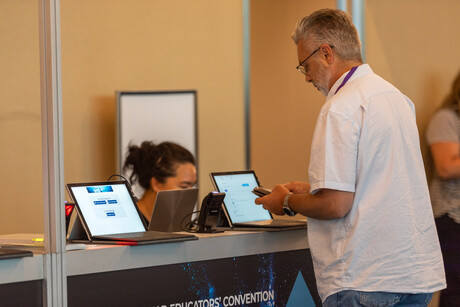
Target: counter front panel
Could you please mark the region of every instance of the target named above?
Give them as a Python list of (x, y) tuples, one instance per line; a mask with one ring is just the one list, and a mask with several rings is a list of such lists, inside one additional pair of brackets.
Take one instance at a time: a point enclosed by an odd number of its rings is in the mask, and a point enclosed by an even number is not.
[(318, 296), (309, 249), (296, 250), (201, 261), (99, 273), (72, 276), (68, 276), (68, 298), (69, 306), (131, 306), (186, 307), (200, 306), (204, 307), (231, 306), (311, 306), (320, 305), (320, 300)]

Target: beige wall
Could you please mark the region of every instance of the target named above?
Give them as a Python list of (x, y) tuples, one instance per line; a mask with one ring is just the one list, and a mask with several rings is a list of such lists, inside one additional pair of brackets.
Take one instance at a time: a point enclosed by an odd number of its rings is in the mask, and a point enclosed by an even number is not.
[(307, 172), (310, 153), (310, 145), (317, 115), (324, 101), (324, 97), (311, 85), (306, 83), (304, 78), (295, 68), (298, 64), (296, 46), (290, 37), (298, 21), (304, 16), (318, 9), (326, 7), (335, 7), (337, 1), (313, 1), (291, 0), (284, 1), (272, 0), (251, 0), (251, 161), (251, 168), (255, 169), (262, 184), (268, 187), (293, 180), (307, 180)]
[[(115, 148), (115, 129), (116, 91), (184, 90), (197, 89), (199, 148), (199, 184), (202, 196), (213, 189), (208, 175), (211, 171), (244, 169), (245, 161), (243, 70), (242, 1), (212, 0), (187, 1), (181, 0), (139, 0), (133, 1), (119, 0), (75, 1), (61, 0), (62, 84), (63, 98), (65, 182), (105, 180), (116, 171)], [(38, 2), (28, 0), (2, 1), (0, 3), (0, 36), (2, 43), (0, 62), (0, 94), (2, 107), (0, 117), (2, 149), (0, 153), (2, 161), (0, 233), (31, 232), (43, 233), (40, 94), (38, 34)]]
[(196, 88), (198, 105), (199, 163), (199, 185), (202, 195), (212, 190), (208, 175), (210, 171), (244, 168), (245, 162), (242, 27), (242, 5), (240, 1), (212, 0), (188, 1), (165, 1), (139, 0), (134, 2), (123, 0), (98, 0), (68, 1), (62, 0), (61, 5), (62, 69), (63, 81), (65, 178), (66, 182), (105, 180), (116, 171), (115, 149), (116, 105), (115, 91), (187, 90)]
[(0, 121), (0, 175), (0, 234), (26, 232), (34, 232), (43, 233), (42, 161), (41, 156), (41, 114), (38, 11), (38, 1), (22, 0), (7, 1), (1, 0), (0, 5)]

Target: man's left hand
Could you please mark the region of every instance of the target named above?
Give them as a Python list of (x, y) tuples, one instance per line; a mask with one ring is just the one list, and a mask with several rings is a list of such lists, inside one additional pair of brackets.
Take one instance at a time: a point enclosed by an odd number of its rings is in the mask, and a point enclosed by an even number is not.
[(277, 215), (283, 215), (285, 214), (282, 208), (285, 196), (291, 192), (283, 185), (277, 185), (273, 188), (271, 193), (263, 197), (256, 198), (255, 203), (263, 206), (263, 208)]

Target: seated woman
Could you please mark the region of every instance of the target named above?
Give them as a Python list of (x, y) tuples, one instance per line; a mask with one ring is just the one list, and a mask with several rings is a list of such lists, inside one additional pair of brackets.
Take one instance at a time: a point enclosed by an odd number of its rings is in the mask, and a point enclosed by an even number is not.
[(459, 306), (460, 298), (460, 187), (460, 71), (453, 82), (450, 94), (446, 97), (442, 106), (434, 115), (429, 124), (426, 135), (434, 163), (434, 175), (430, 185), (430, 191), (434, 214), (445, 267), (447, 286), (441, 293), (439, 306)]
[(131, 170), (131, 174), (129, 178), (131, 184), (137, 182), (145, 191), (137, 204), (140, 211), (148, 223), (150, 222), (156, 198), (157, 192), (163, 190), (184, 189), (193, 187), (196, 183), (196, 175), (195, 160), (192, 154), (185, 148), (177, 144), (170, 142), (164, 142), (157, 145), (149, 141), (144, 141), (140, 146), (134, 145), (129, 146), (128, 154), (123, 167), (124, 172)]

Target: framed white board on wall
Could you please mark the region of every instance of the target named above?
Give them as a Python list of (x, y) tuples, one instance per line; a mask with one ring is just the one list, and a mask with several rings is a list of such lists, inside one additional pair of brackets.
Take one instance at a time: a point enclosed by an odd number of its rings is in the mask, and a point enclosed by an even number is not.
[(186, 148), (193, 154), (197, 161), (197, 148), (198, 144), (197, 127), (197, 115), (196, 90), (190, 90), (188, 91), (163, 91), (133, 92), (123, 91), (117, 92), (117, 152), (118, 170), (121, 175), (123, 168), (123, 164), (130, 144), (139, 145), (144, 141), (151, 141), (155, 143), (160, 143), (164, 141), (169, 141), (177, 143)]

